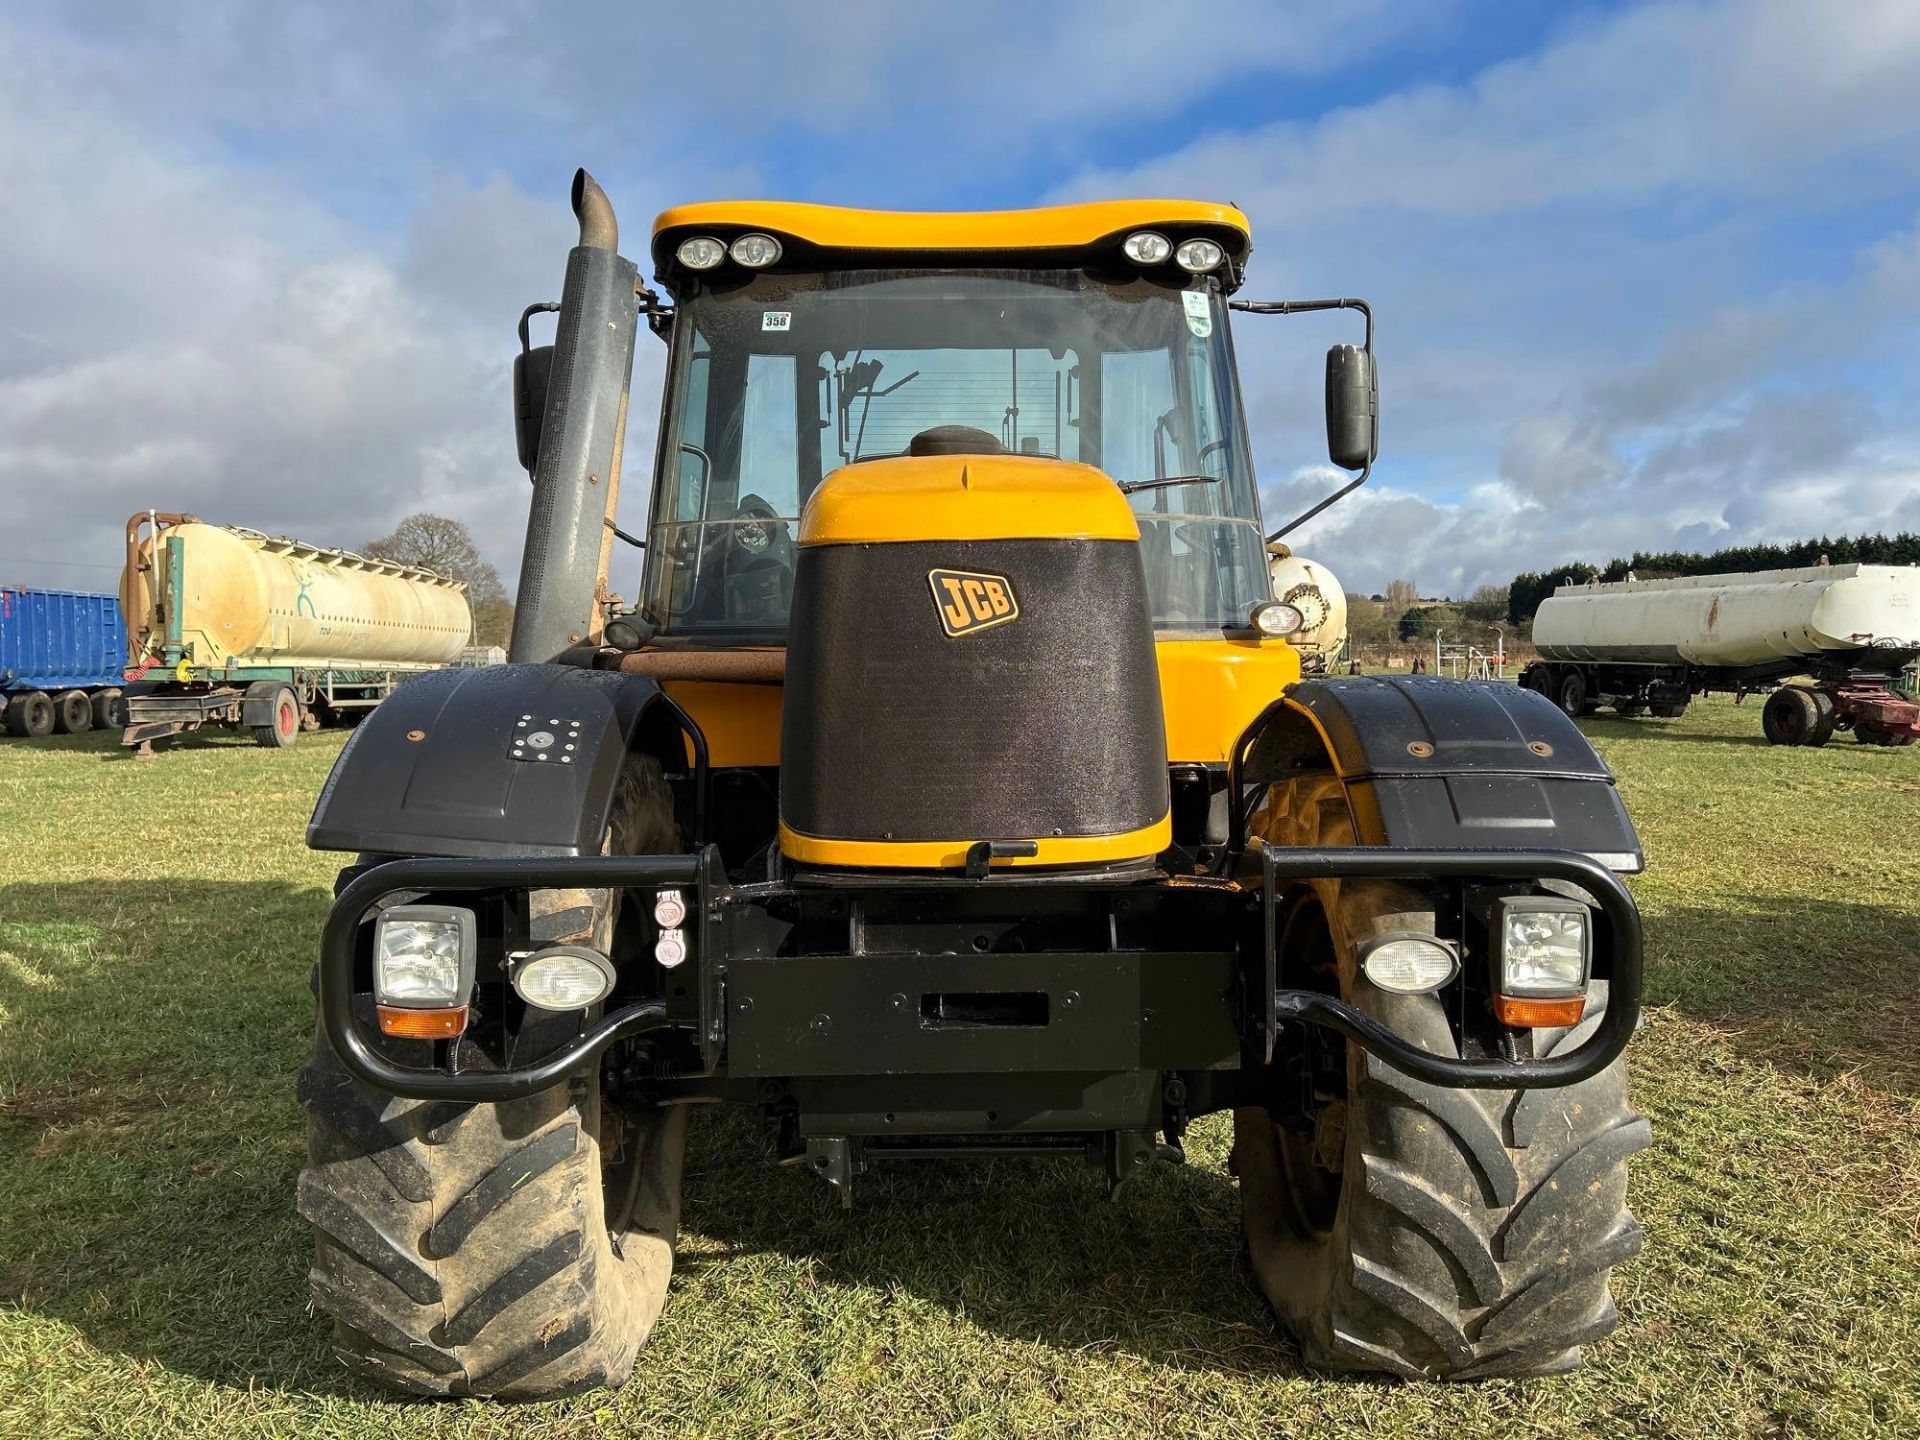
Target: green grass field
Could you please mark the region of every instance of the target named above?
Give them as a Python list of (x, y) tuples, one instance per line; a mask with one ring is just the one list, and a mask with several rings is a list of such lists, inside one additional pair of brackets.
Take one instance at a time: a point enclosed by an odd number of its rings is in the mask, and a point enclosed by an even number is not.
[(1162, 1167), (1110, 1205), (1096, 1171), (1064, 1160), (901, 1167), (869, 1175), (849, 1216), (808, 1175), (767, 1166), (754, 1116), (703, 1113), (691, 1141), (681, 1264), (667, 1312), (627, 1389), (537, 1408), (389, 1403), (335, 1368), (303, 1292), (308, 1238), (291, 1205), (304, 1139), (293, 1087), (311, 1027), (308, 977), (336, 860), (302, 849), (303, 822), (340, 740), (318, 735), (281, 754), (222, 739), (136, 764), (102, 738), (0, 743), (0, 1435), (906, 1435), (1867, 1436), (1920, 1435), (1920, 748), (1779, 750), (1760, 744), (1757, 706), (1699, 703), (1684, 721), (1590, 721), (1641, 828), (1652, 869), (1635, 887), (1648, 921), (1650, 1016), (1632, 1056), (1636, 1104), (1655, 1122), (1656, 1147), (1635, 1161), (1632, 1194), (1648, 1245), (1615, 1279), (1623, 1326), (1572, 1378), (1455, 1388), (1323, 1379), (1304, 1372), (1255, 1292), (1240, 1253), (1224, 1116), (1196, 1126), (1188, 1168)]

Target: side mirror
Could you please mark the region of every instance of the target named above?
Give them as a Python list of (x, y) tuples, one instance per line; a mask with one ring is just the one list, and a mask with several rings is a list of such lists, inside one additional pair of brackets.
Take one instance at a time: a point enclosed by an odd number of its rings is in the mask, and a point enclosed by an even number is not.
[(519, 464), (530, 474), (535, 470), (546, 406), (555, 347), (548, 345), (525, 349), (515, 357), (513, 369), (514, 415)]
[(1378, 447), (1378, 400), (1377, 381), (1370, 352), (1351, 344), (1334, 346), (1328, 351), (1326, 363), (1326, 418), (1329, 456), (1333, 464), (1349, 471), (1365, 468), (1376, 458)]

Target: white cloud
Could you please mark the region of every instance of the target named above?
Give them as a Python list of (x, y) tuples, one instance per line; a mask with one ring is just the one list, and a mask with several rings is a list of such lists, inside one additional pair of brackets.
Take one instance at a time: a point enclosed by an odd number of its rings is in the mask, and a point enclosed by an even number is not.
[(1317, 118), (1212, 136), (1135, 169), (1086, 173), (1060, 189), (1062, 196), (1199, 192), (1234, 197), (1259, 214), (1278, 218), (1407, 213), (1459, 218), (1524, 213), (1559, 203), (1636, 202), (1665, 194), (1788, 190), (1835, 154), (1869, 154), (1887, 168), (1878, 175), (1821, 175), (1827, 185), (1872, 186), (1919, 173), (1920, 112), (1911, 104), (1913, 75), (1920, 70), (1920, 9), (1904, 0), (1859, 0), (1840, 10), (1785, 0), (1754, 3), (1651, 5), (1577, 28), (1538, 54), (1492, 66), (1460, 87), (1424, 86)]
[[(1911, 526), (1920, 508), (1920, 430), (1907, 403), (1918, 383), (1910, 339), (1920, 308), (1920, 228), (1860, 242), (1859, 221), (1920, 191), (1920, 115), (1909, 95), (1920, 66), (1920, 7), (1894, 0), (1831, 8), (1765, 0), (1761, 3), (1657, 4), (1578, 21), (1535, 54), (1490, 67), (1459, 86), (1424, 86), (1314, 118), (1210, 136), (1130, 170), (1086, 172), (1056, 190), (1056, 198), (1177, 192), (1235, 196), (1255, 221), (1254, 294), (1366, 294), (1380, 315), (1384, 450), (1374, 483), (1292, 537), (1369, 591), (1400, 574), (1453, 594), (1570, 558)], [(1335, 485), (1298, 462), (1317, 448), (1318, 392), (1299, 333), (1257, 321), (1237, 327), (1257, 455), (1287, 478), (1267, 490), (1270, 513), (1289, 516)]]

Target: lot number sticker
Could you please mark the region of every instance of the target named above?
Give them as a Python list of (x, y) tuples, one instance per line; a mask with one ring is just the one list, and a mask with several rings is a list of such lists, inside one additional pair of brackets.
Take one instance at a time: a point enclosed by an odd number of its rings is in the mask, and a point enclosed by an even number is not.
[(770, 311), (763, 311), (762, 328), (763, 332), (785, 332), (790, 330), (791, 313), (786, 311)]
[(1212, 325), (1208, 292), (1188, 290), (1182, 293), (1189, 329), (1195, 337), (1204, 338), (1210, 336)]

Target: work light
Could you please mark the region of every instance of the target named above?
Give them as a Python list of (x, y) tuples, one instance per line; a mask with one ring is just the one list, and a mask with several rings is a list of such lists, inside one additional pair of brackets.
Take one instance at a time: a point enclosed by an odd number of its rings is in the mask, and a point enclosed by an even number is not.
[(373, 977), (377, 1019), (384, 1034), (422, 1038), (451, 1038), (465, 1030), (468, 998), (475, 978), (476, 922), (473, 912), (462, 908), (430, 905), (401, 905), (387, 908), (376, 921), (373, 951)]
[(1550, 897), (1503, 897), (1493, 904), (1491, 931), (1497, 954), (1498, 992), (1511, 997), (1558, 998), (1584, 995), (1588, 978), (1590, 946), (1587, 906), (1576, 901)]
[(1304, 626), (1304, 616), (1298, 608), (1288, 602), (1270, 601), (1255, 606), (1250, 617), (1252, 627), (1262, 635), (1272, 638), (1280, 638), (1297, 633)]
[(681, 242), (676, 251), (676, 257), (681, 264), (689, 269), (700, 271), (712, 269), (725, 259), (727, 252), (719, 240), (704, 236), (695, 236)]
[(587, 1008), (602, 1001), (613, 989), (616, 975), (612, 962), (599, 952), (581, 946), (562, 945), (540, 950), (516, 964), (510, 977), (515, 990), (528, 1005), (544, 1010), (561, 1011)]
[(1173, 251), (1172, 243), (1163, 235), (1148, 230), (1130, 234), (1123, 243), (1123, 251), (1127, 258), (1140, 265), (1154, 265), (1164, 262)]
[(733, 241), (729, 252), (735, 261), (750, 268), (765, 268), (777, 262), (782, 254), (782, 246), (773, 236), (757, 233), (751, 233), (739, 237)]
[(1382, 989), (1405, 994), (1425, 993), (1437, 989), (1452, 978), (1457, 968), (1457, 959), (1451, 946), (1432, 936), (1380, 936), (1361, 947), (1361, 965), (1371, 983)]
[(1224, 250), (1217, 242), (1207, 239), (1197, 238), (1184, 241), (1175, 252), (1177, 265), (1195, 274), (1208, 272), (1218, 267), (1224, 259)]

